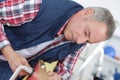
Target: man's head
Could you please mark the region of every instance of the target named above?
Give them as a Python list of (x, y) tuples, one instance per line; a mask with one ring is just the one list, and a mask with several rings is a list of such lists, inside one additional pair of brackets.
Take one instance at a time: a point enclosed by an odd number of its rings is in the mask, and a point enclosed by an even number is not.
[(107, 9), (98, 7), (88, 7), (90, 8), (86, 8), (82, 10), (81, 10), (72, 16), (68, 23), (67, 23), (66, 27), (64, 31), (65, 38), (68, 40), (75, 42), (79, 44), (88, 42), (93, 43), (95, 43), (103, 41), (108, 39), (112, 36), (115, 29), (115, 23), (113, 17), (109, 11)]

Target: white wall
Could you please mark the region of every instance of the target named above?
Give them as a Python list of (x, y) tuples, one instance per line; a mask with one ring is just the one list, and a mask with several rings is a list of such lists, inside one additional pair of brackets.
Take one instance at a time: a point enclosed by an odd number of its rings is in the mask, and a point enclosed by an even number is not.
[(120, 37), (120, 0), (73, 0), (81, 4), (85, 7), (90, 6), (97, 6), (104, 7), (108, 9), (112, 12), (113, 16), (115, 19), (116, 20), (117, 28), (115, 32), (115, 36), (116, 35)]

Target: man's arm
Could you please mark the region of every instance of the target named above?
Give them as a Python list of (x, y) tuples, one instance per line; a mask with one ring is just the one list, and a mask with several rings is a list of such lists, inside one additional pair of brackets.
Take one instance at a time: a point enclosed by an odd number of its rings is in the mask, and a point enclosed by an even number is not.
[[(5, 56), (13, 72), (18, 68), (18, 66), (24, 65), (28, 67), (30, 67), (30, 66), (25, 58), (20, 55), (14, 51), (10, 45), (9, 45), (5, 46), (5, 47), (1, 49), (2, 54)], [(22, 71), (20, 74), (21, 75), (26, 75), (27, 73)]]
[(10, 43), (7, 38), (5, 33), (4, 32), (4, 26), (2, 25), (6, 25), (14, 27), (14, 26), (18, 26), (27, 22), (30, 22), (36, 15), (39, 10), (40, 5), (41, 1), (42, 0), (5, 0), (1, 2), (0, 3), (0, 50), (3, 56), (5, 56), (12, 70), (15, 71), (17, 67), (21, 65), (25, 65), (29, 67), (30, 67), (26, 59), (14, 51), (10, 44)]
[(81, 52), (85, 46), (82, 46), (79, 50), (74, 53), (68, 55), (63, 61), (59, 61), (55, 69), (54, 68), (54, 72), (55, 72), (60, 75), (61, 75), (62, 79), (63, 80), (70, 80), (71, 76), (72, 76), (74, 67), (77, 60)]

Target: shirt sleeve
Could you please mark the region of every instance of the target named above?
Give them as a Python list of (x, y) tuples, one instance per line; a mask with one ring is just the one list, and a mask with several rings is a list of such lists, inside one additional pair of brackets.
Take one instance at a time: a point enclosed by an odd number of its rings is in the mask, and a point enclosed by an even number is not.
[(0, 3), (0, 49), (9, 44), (10, 44), (10, 43), (7, 38), (4, 32), (4, 25), (7, 25), (13, 27), (20, 26), (20, 25), (25, 23), (28, 22), (32, 21), (37, 14), (37, 13), (39, 10), (40, 5), (42, 2), (42, 0), (5, 0), (1, 2)]
[(62, 80), (70, 80), (73, 72), (73, 67), (74, 69), (75, 63), (76, 63), (79, 56), (81, 52), (84, 48), (85, 47), (84, 44), (81, 48), (74, 53), (68, 55), (63, 61), (59, 61), (57, 64), (57, 65), (54, 70), (54, 72), (55, 72), (60, 75), (62, 76)]
[(5, 35), (3, 27), (1, 23), (0, 24), (0, 49), (4, 47), (5, 47), (5, 46), (10, 44), (6, 36)]

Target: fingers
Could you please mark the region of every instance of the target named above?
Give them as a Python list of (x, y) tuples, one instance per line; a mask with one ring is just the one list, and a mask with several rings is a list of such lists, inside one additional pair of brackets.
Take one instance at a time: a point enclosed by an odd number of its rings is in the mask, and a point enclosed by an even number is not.
[[(22, 70), (19, 74), (19, 75), (24, 76), (25, 75), (29, 75), (29, 73), (28, 73), (24, 70)], [(28, 62), (26, 61), (25, 61), (21, 64), (28, 67), (29, 68), (31, 68)]]
[(54, 72), (49, 71), (48, 74), (48, 76), (53, 76), (54, 74)]
[(61, 76), (54, 72), (48, 72), (48, 74), (49, 80), (61, 80)]
[[(23, 66), (23, 65), (29, 68), (31, 68), (29, 64), (26, 59), (22, 58), (24, 59), (19, 59), (18, 64), (15, 65), (17, 66), (13, 69), (15, 73), (15, 71), (16, 71), (18, 67)], [(19, 74), (21, 76), (28, 75), (28, 74), (25, 70), (21, 70)]]
[(31, 67), (27, 61), (24, 61), (23, 64), (24, 65), (31, 68)]
[[(30, 67), (30, 66), (25, 58), (19, 54), (14, 51), (11, 53), (13, 54), (8, 57), (7, 58), (9, 64), (12, 71), (15, 72), (18, 67), (23, 65), (29, 67)], [(20, 75), (25, 75), (28, 74), (24, 71), (22, 71), (21, 70)]]

